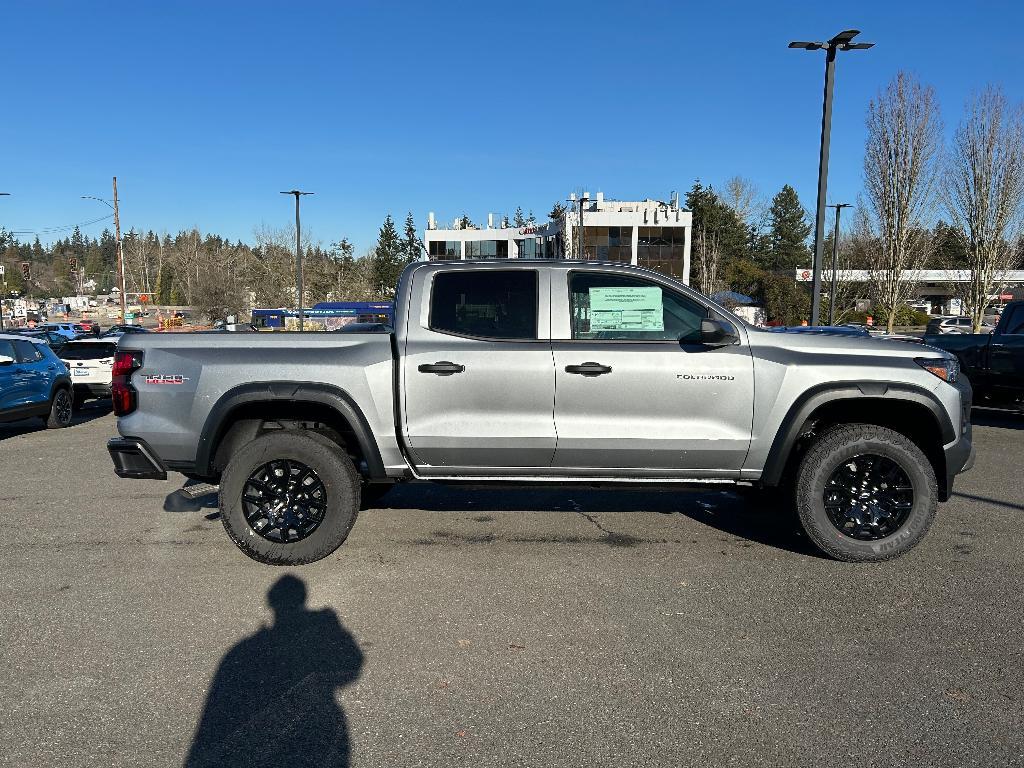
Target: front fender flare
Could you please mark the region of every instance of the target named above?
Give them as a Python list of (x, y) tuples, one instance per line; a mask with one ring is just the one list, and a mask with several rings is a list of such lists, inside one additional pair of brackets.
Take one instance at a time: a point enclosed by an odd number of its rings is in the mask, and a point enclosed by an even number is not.
[(935, 420), (945, 445), (956, 439), (956, 431), (945, 408), (935, 395), (924, 388), (911, 384), (891, 382), (865, 381), (821, 384), (804, 392), (793, 404), (782, 421), (771, 446), (760, 481), (767, 486), (778, 485), (803, 426), (814, 412), (823, 405), (839, 400), (868, 398), (896, 402), (901, 401), (914, 403), (926, 407)]

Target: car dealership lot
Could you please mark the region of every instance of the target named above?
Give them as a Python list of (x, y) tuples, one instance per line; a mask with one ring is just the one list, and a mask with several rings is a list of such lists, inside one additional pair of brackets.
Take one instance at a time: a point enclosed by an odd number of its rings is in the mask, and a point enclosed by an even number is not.
[[(778, 518), (731, 492), (463, 489), (420, 486), (397, 487), (375, 510), (362, 513), (348, 541), (331, 558), (299, 569), (277, 569), (253, 563), (236, 550), (220, 527), (213, 497), (183, 495), (181, 475), (165, 481), (118, 481), (103, 446), (114, 433), (114, 417), (90, 403), (70, 429), (45, 431), (31, 423), (0, 425), (0, 505), (6, 522), (0, 569), (1, 766), (181, 765), (195, 742), (189, 765), (305, 765), (313, 752), (329, 752), (335, 764), (365, 765), (1024, 765), (1024, 597), (1020, 586), (1024, 545), (1024, 417), (976, 410), (977, 468), (958, 479), (956, 499), (942, 506), (931, 534), (909, 556), (881, 565), (849, 565), (820, 558)], [(280, 618), (273, 624), (267, 593), (289, 573), (309, 590), (305, 608), (298, 582), (285, 580), (272, 594)]]

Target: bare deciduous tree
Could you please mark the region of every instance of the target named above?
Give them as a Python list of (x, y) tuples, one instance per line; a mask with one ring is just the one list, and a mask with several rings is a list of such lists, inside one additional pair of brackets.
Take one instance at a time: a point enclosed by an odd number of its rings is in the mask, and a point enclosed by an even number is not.
[(752, 226), (755, 220), (763, 211), (764, 206), (760, 198), (760, 192), (757, 186), (752, 181), (736, 174), (726, 181), (722, 198), (725, 203), (734, 211), (739, 219), (747, 226)]
[(1005, 270), (1013, 269), (1018, 258), (1015, 243), (1020, 234), (1024, 207), (1024, 109), (1019, 105), (1011, 107), (1000, 88), (989, 87), (968, 102), (965, 117), (956, 131), (948, 167), (945, 202), (966, 251), (966, 279), (962, 296), (976, 333), (980, 332), (989, 297)]
[(693, 232), (693, 260), (697, 270), (697, 277), (698, 289), (705, 295), (709, 296), (717, 290), (719, 285), (719, 271), (722, 261), (722, 255), (717, 232), (709, 229), (700, 222)]
[(868, 260), (873, 298), (885, 317), (887, 330), (892, 331), (898, 311), (912, 295), (913, 283), (907, 276), (907, 270), (920, 269), (928, 258), (931, 245), (930, 231), (925, 225), (934, 207), (941, 148), (941, 120), (934, 90), (901, 71), (878, 96), (870, 102), (866, 121), (868, 134), (864, 162), (865, 190), (871, 216), (867, 222), (877, 239), (878, 247), (868, 254)]

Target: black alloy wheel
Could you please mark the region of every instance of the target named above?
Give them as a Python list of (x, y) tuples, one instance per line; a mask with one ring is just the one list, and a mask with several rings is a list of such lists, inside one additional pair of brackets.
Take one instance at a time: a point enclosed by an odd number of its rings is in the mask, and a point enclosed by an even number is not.
[(829, 519), (840, 533), (860, 541), (873, 541), (887, 537), (899, 529), (906, 521), (914, 505), (914, 492), (912, 483), (906, 472), (891, 458), (875, 454), (863, 454), (849, 458), (834, 470), (826, 483), (823, 496), (824, 506)]
[(56, 412), (57, 420), (62, 424), (70, 423), (72, 416), (72, 399), (69, 395), (66, 390), (60, 390), (55, 397), (54, 407)]
[(327, 492), (323, 482), (314, 470), (302, 462), (291, 459), (279, 459), (261, 465), (250, 474), (244, 486), (242, 497), (245, 518), (252, 530), (265, 539), (277, 543), (291, 543), (303, 540), (315, 531), (324, 518), (327, 507)]

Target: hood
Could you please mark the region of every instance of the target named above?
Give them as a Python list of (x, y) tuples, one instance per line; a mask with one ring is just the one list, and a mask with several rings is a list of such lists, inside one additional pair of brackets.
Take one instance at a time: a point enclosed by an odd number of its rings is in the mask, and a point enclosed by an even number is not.
[(885, 358), (911, 359), (921, 357), (953, 358), (950, 353), (911, 341), (819, 331), (768, 330), (747, 326), (750, 346), (766, 349), (790, 350), (796, 354), (850, 356), (864, 358), (876, 357), (883, 363)]

